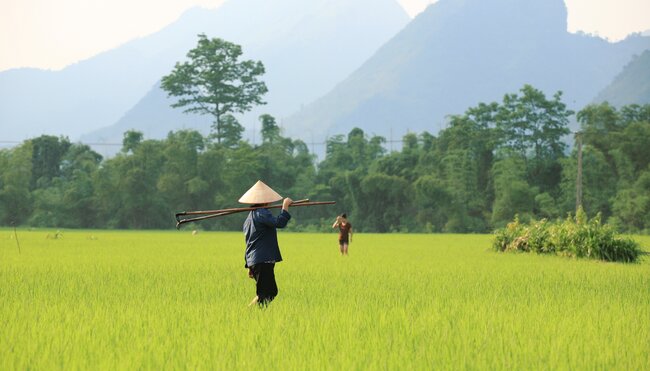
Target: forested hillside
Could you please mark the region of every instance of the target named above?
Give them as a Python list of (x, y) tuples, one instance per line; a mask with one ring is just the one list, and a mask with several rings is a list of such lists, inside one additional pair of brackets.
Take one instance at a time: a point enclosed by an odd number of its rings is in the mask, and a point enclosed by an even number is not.
[[(174, 228), (174, 211), (237, 206), (236, 200), (260, 178), (285, 197), (338, 201), (336, 207), (293, 208), (297, 222), (291, 228), (306, 230), (328, 230), (336, 214), (346, 212), (358, 232), (486, 232), (505, 224), (518, 212), (521, 220), (536, 218), (562, 218), (575, 210), (577, 153), (567, 149), (568, 123), (573, 113), (567, 109), (560, 92), (549, 98), (528, 84), (515, 93), (506, 94), (500, 102), (482, 103), (450, 118), (449, 125), (436, 136), (426, 132), (406, 134), (401, 151), (387, 152), (385, 139), (354, 128), (348, 134), (328, 137), (326, 156), (320, 163), (304, 142), (283, 136), (274, 118), (267, 115), (261, 117), (261, 145), (242, 140), (238, 131), (217, 143), (212, 136), (204, 136), (194, 131), (170, 132), (165, 140), (145, 140), (141, 132), (125, 132), (121, 154), (106, 160), (85, 145), (71, 142), (65, 137), (43, 136), (27, 140), (15, 148), (0, 150), (0, 224), (42, 227), (88, 228)], [(584, 207), (590, 216), (598, 212), (623, 231), (650, 233), (650, 105), (616, 108), (606, 104), (587, 106), (576, 114), (582, 128)], [(243, 215), (203, 221), (199, 229), (240, 230)]]
[(607, 102), (617, 107), (628, 104), (646, 104), (650, 103), (650, 50), (646, 50), (640, 55), (635, 55), (622, 71), (594, 100), (596, 103)]

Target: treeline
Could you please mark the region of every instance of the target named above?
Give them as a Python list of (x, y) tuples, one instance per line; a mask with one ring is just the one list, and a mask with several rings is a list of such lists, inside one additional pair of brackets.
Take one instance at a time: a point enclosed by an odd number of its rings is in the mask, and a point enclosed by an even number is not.
[[(524, 86), (519, 92), (505, 95), (502, 101), (472, 107), (463, 114), (450, 117), (448, 126), (436, 136), (426, 132), (406, 134), (401, 151), (387, 152), (384, 137), (370, 136), (355, 127), (347, 134), (328, 138), (325, 157), (319, 163), (303, 141), (284, 137), (272, 116), (260, 116), (262, 144), (254, 145), (241, 139), (242, 128), (230, 114), (221, 118), (227, 129), (206, 137), (195, 131), (172, 131), (165, 140), (144, 140), (141, 132), (125, 132), (121, 153), (106, 160), (86, 145), (71, 142), (63, 137), (43, 136), (28, 140), (15, 148), (0, 150), (0, 224), (42, 227), (75, 228), (174, 228), (174, 211), (234, 207), (239, 197), (260, 178), (285, 197), (338, 201), (335, 207), (294, 208), (292, 212), (300, 222), (291, 224), (294, 230), (328, 230), (336, 214), (346, 212), (358, 232), (488, 232), (511, 221), (516, 213), (523, 222), (532, 218), (563, 218), (576, 207), (577, 149), (569, 153), (566, 141), (570, 137), (569, 118), (574, 115), (561, 100), (561, 92), (550, 98), (531, 86)], [(577, 114), (583, 146), (583, 205), (589, 216), (598, 213), (621, 231), (650, 233), (650, 105), (615, 108), (607, 104), (588, 106)], [(218, 230), (240, 230), (243, 215), (200, 222), (200, 228)]]

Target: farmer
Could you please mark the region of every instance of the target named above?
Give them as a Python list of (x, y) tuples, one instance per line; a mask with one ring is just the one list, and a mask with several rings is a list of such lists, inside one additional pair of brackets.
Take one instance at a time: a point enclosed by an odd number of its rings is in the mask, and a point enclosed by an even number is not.
[(352, 226), (347, 219), (347, 215), (345, 213), (338, 216), (331, 228), (339, 228), (339, 244), (341, 255), (348, 255), (348, 250), (349, 242), (351, 242), (353, 233), (352, 230)]
[[(267, 208), (261, 208), (251, 211), (244, 223), (243, 228), (246, 242), (245, 261), (245, 267), (249, 269), (249, 276), (256, 281), (256, 296), (248, 306), (256, 304), (264, 307), (273, 300), (278, 292), (274, 274), (274, 265), (282, 260), (277, 239), (277, 228), (284, 228), (292, 216), (288, 213), (289, 206), (293, 201), (289, 198), (284, 198), (281, 212), (276, 218)], [(267, 206), (271, 203), (282, 199), (282, 197), (263, 182), (259, 181), (239, 199), (240, 203), (250, 204), (254, 206)]]

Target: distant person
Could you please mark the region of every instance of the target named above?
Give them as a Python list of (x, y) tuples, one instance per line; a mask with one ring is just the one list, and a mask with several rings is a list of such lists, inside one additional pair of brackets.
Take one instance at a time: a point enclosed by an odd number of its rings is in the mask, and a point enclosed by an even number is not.
[[(249, 305), (267, 306), (279, 294), (274, 274), (274, 265), (282, 260), (277, 238), (277, 228), (284, 228), (292, 217), (288, 211), (290, 205), (293, 201), (289, 198), (284, 198), (281, 213), (276, 218), (267, 208), (260, 208), (249, 212), (248, 216), (243, 225), (246, 243), (245, 260), (245, 268), (249, 268), (249, 276), (256, 281), (256, 295)], [(273, 202), (281, 200), (281, 196), (260, 180), (239, 199), (239, 203), (251, 204), (255, 206), (267, 206)]]
[(352, 240), (353, 231), (351, 223), (347, 219), (347, 215), (344, 213), (337, 217), (331, 228), (339, 228), (339, 244), (341, 255), (348, 255), (348, 248), (349, 244)]

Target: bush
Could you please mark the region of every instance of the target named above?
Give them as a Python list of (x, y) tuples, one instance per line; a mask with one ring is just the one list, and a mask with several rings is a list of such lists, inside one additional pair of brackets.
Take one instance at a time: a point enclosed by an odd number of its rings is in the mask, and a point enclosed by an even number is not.
[(526, 224), (520, 223), (518, 216), (504, 228), (496, 230), (493, 248), (498, 251), (514, 251), (542, 253), (550, 253), (565, 256), (598, 259), (606, 261), (629, 262), (635, 262), (641, 253), (639, 245), (633, 239), (617, 237), (615, 231), (611, 226), (602, 224), (600, 214), (590, 220), (581, 208), (573, 218), (570, 214), (564, 221), (550, 222), (544, 219)]

